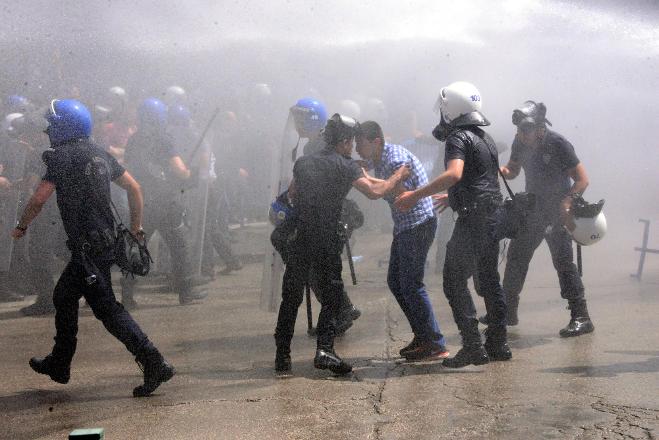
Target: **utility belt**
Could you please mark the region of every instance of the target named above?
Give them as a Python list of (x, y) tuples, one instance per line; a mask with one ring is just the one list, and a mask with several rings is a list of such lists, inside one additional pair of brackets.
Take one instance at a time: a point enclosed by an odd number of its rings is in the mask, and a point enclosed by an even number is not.
[(484, 197), (478, 200), (465, 203), (461, 203), (459, 207), (453, 208), (459, 217), (469, 217), (475, 215), (487, 215), (496, 213), (503, 203), (501, 196), (491, 195), (493, 196)]
[(88, 285), (94, 284), (101, 275), (100, 271), (94, 261), (95, 258), (108, 259), (114, 259), (114, 249), (115, 237), (112, 229), (105, 229), (100, 231), (90, 231), (83, 237), (79, 239), (69, 239), (66, 243), (72, 254), (73, 261), (78, 263), (83, 267), (85, 274), (85, 280)]

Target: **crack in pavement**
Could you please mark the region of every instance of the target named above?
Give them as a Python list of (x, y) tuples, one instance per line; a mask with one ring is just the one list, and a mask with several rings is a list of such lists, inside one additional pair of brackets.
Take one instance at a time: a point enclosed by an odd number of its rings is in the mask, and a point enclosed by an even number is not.
[(384, 417), (383, 404), (384, 406), (384, 395), (387, 384), (391, 374), (397, 367), (393, 361), (391, 354), (392, 345), (396, 340), (393, 334), (393, 328), (398, 326), (398, 321), (391, 316), (391, 301), (386, 301), (384, 310), (386, 331), (386, 336), (383, 353), (383, 358), (385, 361), (386, 367), (383, 379), (378, 388), (377, 392), (372, 395), (374, 401), (373, 406), (374, 411), (377, 418), (372, 429), (373, 437), (378, 440), (382, 438), (382, 426), (391, 422)]
[(645, 408), (608, 403), (602, 398), (598, 398), (598, 401), (591, 404), (591, 407), (596, 411), (611, 414), (615, 416), (615, 421), (596, 424), (591, 427), (582, 427), (584, 432), (583, 435), (594, 433), (604, 439), (656, 439), (656, 432), (659, 427), (659, 410), (650, 408)]

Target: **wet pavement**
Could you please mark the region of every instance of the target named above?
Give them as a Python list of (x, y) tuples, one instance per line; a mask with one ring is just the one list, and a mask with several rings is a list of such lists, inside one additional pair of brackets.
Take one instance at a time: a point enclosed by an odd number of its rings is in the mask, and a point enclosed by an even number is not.
[[(0, 304), (2, 376), (0, 391), (0, 439), (64, 439), (73, 428), (104, 427), (106, 439), (317, 439), (475, 439), (577, 438), (581, 439), (658, 438), (659, 427), (659, 258), (647, 261), (644, 283), (633, 282), (628, 275), (637, 266), (634, 254), (614, 252), (615, 242), (601, 247), (602, 257), (584, 252), (587, 296), (596, 332), (568, 340), (558, 338), (558, 331), (569, 319), (545, 246), (535, 256), (520, 307), (520, 325), (509, 331), (514, 360), (458, 370), (447, 370), (438, 363), (405, 364), (396, 352), (411, 339), (411, 330), (386, 287), (386, 267), (378, 267), (378, 259), (387, 254), (390, 237), (385, 234), (362, 234), (354, 252), (365, 257), (357, 266), (359, 285), (350, 289), (352, 299), (364, 314), (337, 344), (337, 352), (355, 365), (354, 375), (341, 379), (312, 368), (315, 341), (307, 336), (305, 313), (301, 307), (293, 350), (293, 377), (277, 379), (273, 372), (275, 314), (258, 310), (261, 264), (247, 263), (242, 271), (219, 277), (209, 286), (210, 296), (202, 305), (178, 306), (177, 297), (152, 282), (145, 283), (137, 299), (142, 306), (132, 314), (179, 372), (150, 398), (132, 399), (132, 388), (141, 383), (141, 372), (124, 347), (110, 336), (87, 308), (82, 310), (78, 348), (69, 385), (60, 385), (32, 372), (26, 363), (31, 356), (47, 354), (52, 345), (53, 317), (22, 318), (17, 310), (29, 302)], [(460, 347), (457, 331), (431, 262), (427, 278), (435, 310), (452, 353)]]

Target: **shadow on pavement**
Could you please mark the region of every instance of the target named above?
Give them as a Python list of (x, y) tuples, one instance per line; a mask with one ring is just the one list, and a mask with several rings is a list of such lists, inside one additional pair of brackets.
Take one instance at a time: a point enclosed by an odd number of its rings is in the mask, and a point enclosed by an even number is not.
[(582, 377), (615, 377), (620, 374), (629, 373), (655, 373), (659, 372), (659, 352), (655, 351), (608, 351), (604, 353), (612, 353), (633, 356), (653, 356), (644, 361), (621, 363), (617, 363), (599, 366), (578, 366), (555, 368), (539, 370), (545, 373), (557, 373), (579, 375)]

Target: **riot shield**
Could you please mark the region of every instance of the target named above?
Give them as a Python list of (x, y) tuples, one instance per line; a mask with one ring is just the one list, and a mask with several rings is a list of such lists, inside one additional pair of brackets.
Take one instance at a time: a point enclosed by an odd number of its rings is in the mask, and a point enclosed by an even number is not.
[[(274, 200), (278, 195), (288, 188), (292, 177), (293, 164), (297, 155), (301, 155), (302, 151), (297, 147), (299, 140), (294, 124), (293, 115), (289, 112), (279, 148), (272, 151), (270, 161), (271, 165), (270, 176), (270, 200)], [(273, 228), (269, 228), (266, 235), (265, 252), (261, 290), (260, 307), (265, 311), (275, 312), (279, 303), (284, 267), (282, 259), (270, 242), (270, 234)]]
[[(10, 267), (11, 262), (14, 249), (14, 241), (11, 236), (13, 230), (20, 215), (19, 210), (21, 203), (21, 191), (12, 189), (0, 192), (0, 272), (8, 272)], [(0, 172), (0, 176), (6, 178), (12, 185), (23, 178), (27, 153), (25, 149), (16, 141), (3, 136), (0, 140), (0, 164), (2, 164), (2, 172)]]
[(181, 156), (190, 169), (200, 169), (196, 182), (192, 182), (181, 190), (181, 202), (185, 209), (184, 226), (187, 230), (185, 235), (188, 246), (188, 257), (192, 275), (200, 275), (203, 252), (203, 243), (205, 234), (207, 206), (210, 182), (210, 171), (209, 155), (210, 149), (207, 143), (198, 144), (200, 136), (193, 127), (174, 127), (177, 129), (168, 131), (176, 148), (181, 152)]

